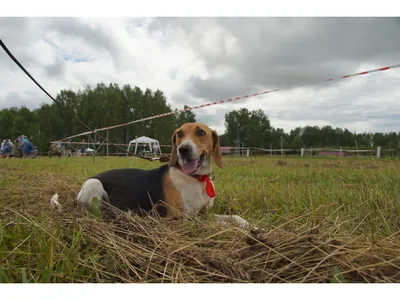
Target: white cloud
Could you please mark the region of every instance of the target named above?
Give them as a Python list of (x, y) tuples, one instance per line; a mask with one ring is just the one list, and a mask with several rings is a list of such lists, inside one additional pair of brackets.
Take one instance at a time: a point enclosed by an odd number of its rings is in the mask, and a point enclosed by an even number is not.
[[(76, 90), (90, 84), (115, 82), (121, 85), (125, 84), (164, 91), (173, 108), (182, 108), (184, 104), (192, 105), (221, 100), (287, 86), (307, 83), (396, 63), (400, 41), (396, 38), (400, 23), (391, 19), (321, 19), (255, 19), (175, 18), (161, 19), (139, 18), (135, 19), (63, 18), (0, 18), (1, 37), (8, 47), (40, 83), (54, 96), (62, 89), (69, 88)], [(329, 124), (333, 126), (346, 127), (353, 131), (394, 131), (400, 129), (400, 110), (397, 105), (400, 94), (400, 69), (396, 69), (333, 82), (295, 88), (235, 102), (194, 111), (200, 121), (204, 121), (222, 133), (224, 129), (224, 113), (244, 106), (250, 109), (262, 108), (270, 117), (273, 126), (289, 130), (297, 126)], [(33, 108), (50, 101), (14, 64), (2, 51), (0, 57), (0, 108), (23, 105)]]

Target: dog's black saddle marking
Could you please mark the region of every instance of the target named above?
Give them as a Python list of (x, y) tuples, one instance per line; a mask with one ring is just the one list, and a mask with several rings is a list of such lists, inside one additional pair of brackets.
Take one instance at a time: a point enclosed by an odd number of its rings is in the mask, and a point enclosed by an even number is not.
[[(108, 195), (110, 204), (124, 211), (129, 210), (140, 214), (140, 209), (149, 212), (157, 203), (164, 202), (163, 179), (169, 169), (169, 165), (164, 165), (159, 168), (148, 170), (144, 170), (131, 168), (110, 170), (96, 175), (90, 178), (98, 179), (103, 185), (104, 189)], [(157, 209), (160, 216), (165, 216), (167, 212), (165, 206), (161, 205)]]

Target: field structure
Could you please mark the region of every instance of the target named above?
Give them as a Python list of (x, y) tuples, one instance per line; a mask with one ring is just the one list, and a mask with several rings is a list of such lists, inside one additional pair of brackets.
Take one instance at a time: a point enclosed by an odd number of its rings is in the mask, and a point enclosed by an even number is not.
[[(215, 205), (208, 216), (187, 221), (157, 218), (153, 215), (141, 217), (121, 212), (116, 220), (103, 220), (97, 212), (87, 213), (78, 207), (75, 198), (82, 184), (88, 177), (109, 169), (130, 167), (148, 169), (160, 166), (159, 162), (150, 162), (130, 157), (99, 157), (93, 162), (92, 157), (21, 159), (0, 159), (0, 282), (37, 282), (112, 283), (116, 282), (159, 283), (297, 283), (400, 282), (400, 160), (384, 158), (377, 160), (371, 157), (267, 157), (263, 156), (243, 157), (224, 157), (225, 168), (219, 169), (214, 165), (216, 193)], [(256, 231), (242, 229), (235, 225), (218, 225), (212, 217), (212, 213), (240, 215), (260, 229)], [(58, 192), (60, 206), (50, 206), (50, 198)]]

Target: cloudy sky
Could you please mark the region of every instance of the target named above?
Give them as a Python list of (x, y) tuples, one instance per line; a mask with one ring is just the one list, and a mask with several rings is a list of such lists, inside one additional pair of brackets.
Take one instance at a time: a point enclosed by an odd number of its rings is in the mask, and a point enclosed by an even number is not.
[[(333, 82), (308, 86), (306, 84), (316, 81), (400, 63), (400, 18), (264, 18), (142, 18), (120, 19), (58, 18), (0, 18), (0, 36), (2, 40), (27, 69), (54, 96), (62, 89), (70, 88), (75, 90), (88, 84), (113, 82), (164, 91), (173, 108), (182, 108), (185, 104), (190, 106), (295, 85), (303, 86), (228, 104), (220, 105), (194, 111), (199, 121), (205, 122), (223, 134), (224, 128), (224, 114), (237, 108), (263, 109), (270, 118), (272, 125), (289, 131), (297, 126), (329, 124), (333, 126), (345, 127), (353, 131), (400, 131), (400, 68)], [(50, 101), (14, 64), (4, 52), (0, 50), (0, 108), (24, 105), (32, 109)]]

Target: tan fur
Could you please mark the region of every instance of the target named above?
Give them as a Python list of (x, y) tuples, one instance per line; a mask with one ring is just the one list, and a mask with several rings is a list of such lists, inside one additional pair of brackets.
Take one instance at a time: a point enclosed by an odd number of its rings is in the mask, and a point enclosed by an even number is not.
[(223, 168), (222, 157), (220, 150), (220, 140), (218, 135), (216, 131), (214, 130), (212, 131), (213, 143), (213, 156), (214, 160), (218, 167)]
[(172, 149), (169, 162), (169, 166), (173, 166), (177, 163), (178, 159), (177, 152), (176, 138), (176, 134), (178, 130), (175, 130), (174, 134), (173, 134), (171, 139)]
[[(211, 130), (208, 126), (202, 123), (196, 122), (194, 123), (186, 123), (176, 130), (175, 131), (171, 139), (172, 147), (171, 155), (169, 165), (172, 166), (176, 164), (178, 160), (177, 149), (180, 144), (186, 139), (190, 138), (197, 146), (198, 156), (203, 152), (208, 156), (213, 155), (214, 160), (218, 167), (223, 168), (222, 158), (220, 150), (219, 140), (219, 136), (215, 130)], [(199, 129), (203, 130), (207, 134), (204, 136), (200, 136), (196, 135), (196, 131)], [(178, 132), (182, 133), (181, 137), (176, 136)]]
[(173, 217), (177, 217), (179, 216), (179, 212), (183, 212), (184, 210), (184, 203), (181, 197), (181, 195), (174, 185), (171, 178), (169, 174), (166, 174), (164, 178), (163, 187), (165, 195), (165, 201), (168, 205), (167, 204), (168, 215)]

